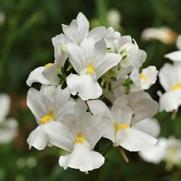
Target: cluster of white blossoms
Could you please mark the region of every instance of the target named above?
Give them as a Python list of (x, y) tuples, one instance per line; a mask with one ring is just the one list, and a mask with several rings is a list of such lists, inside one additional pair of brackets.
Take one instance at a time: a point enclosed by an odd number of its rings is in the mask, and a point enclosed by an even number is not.
[(181, 35), (177, 37), (177, 46), (180, 50), (176, 51), (173, 52), (165, 55), (165, 57), (173, 61), (173, 63), (165, 63), (163, 67), (160, 69), (159, 74), (159, 79), (162, 86), (165, 90), (166, 91), (165, 93), (160, 95), (160, 111), (164, 110), (168, 112), (172, 112), (173, 111), (177, 112), (178, 109), (181, 104)]
[[(59, 165), (65, 168), (71, 168), (78, 169), (83, 172), (87, 172), (102, 166), (105, 160), (104, 156), (94, 149), (99, 140), (103, 137), (112, 141), (114, 147), (121, 147), (130, 151), (141, 151), (150, 147), (156, 143), (157, 139), (150, 134), (146, 133), (146, 130), (139, 128), (139, 124), (145, 119), (154, 116), (158, 110), (158, 104), (144, 90), (148, 89), (155, 83), (158, 72), (154, 66), (150, 66), (140, 70), (146, 58), (146, 53), (140, 49), (134, 40), (129, 36), (121, 36), (119, 32), (114, 31), (111, 27), (107, 28), (102, 26), (89, 30), (89, 23), (86, 17), (81, 13), (68, 25), (62, 25), (63, 33), (52, 38), (52, 42), (54, 47), (54, 55), (55, 61), (44, 66), (40, 66), (31, 72), (27, 80), (27, 85), (31, 87), (28, 92), (27, 99), (27, 104), (37, 120), (38, 127), (32, 131), (27, 140), (30, 148), (34, 147), (39, 150), (43, 150), (48, 146), (55, 146), (67, 151), (68, 155), (60, 155), (59, 161)], [(32, 87), (35, 82), (41, 84), (40, 91)]]
[(16, 136), (18, 131), (18, 125), (17, 121), (13, 118), (6, 118), (10, 110), (10, 97), (6, 94), (0, 94), (0, 144), (3, 144), (11, 142)]

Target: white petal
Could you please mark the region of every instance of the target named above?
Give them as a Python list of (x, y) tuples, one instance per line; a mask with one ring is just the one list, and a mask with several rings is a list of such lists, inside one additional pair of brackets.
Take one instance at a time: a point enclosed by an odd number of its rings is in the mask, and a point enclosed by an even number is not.
[(40, 150), (46, 149), (45, 148), (48, 144), (48, 139), (45, 133), (44, 132), (43, 128), (42, 126), (38, 126), (36, 129), (31, 132), (27, 140), (28, 144), (29, 144), (29, 148), (33, 147), (32, 146), (37, 149)]
[(90, 110), (93, 114), (99, 114), (106, 115), (110, 117), (111, 116), (110, 111), (109, 109), (103, 101), (99, 100), (91, 100), (87, 102)]
[(145, 150), (152, 146), (153, 145), (157, 142), (157, 141), (158, 140), (153, 137), (138, 130), (132, 128), (128, 128), (130, 129), (127, 129), (127, 133), (125, 137), (124, 138), (120, 143), (120, 147), (121, 146), (126, 149), (130, 151), (140, 151)]
[(160, 104), (160, 111), (163, 111), (164, 110), (168, 112), (175, 111), (177, 111), (179, 107), (181, 104), (181, 91), (179, 90), (175, 90), (177, 91), (171, 91), (161, 95), (160, 98), (159, 102)]
[(60, 65), (58, 64), (53, 64), (53, 65), (47, 68), (45, 68), (45, 69), (42, 73), (45, 78), (49, 81), (48, 85), (58, 85), (60, 80), (58, 76), (58, 75), (60, 71)]
[(106, 30), (104, 26), (101, 26), (97, 27), (93, 29), (89, 32), (88, 37), (89, 37), (95, 40), (96, 41), (100, 41), (98, 40), (102, 39), (106, 32)]
[(43, 70), (44, 72), (46, 68), (44, 66), (40, 66), (42, 67), (39, 67), (33, 70), (29, 75), (27, 81), (26, 79), (26, 83), (29, 87), (30, 86), (35, 82), (43, 84), (47, 84), (48, 85), (52, 83), (44, 77), (46, 76), (43, 75)]
[(157, 120), (153, 118), (149, 118), (145, 119), (133, 125), (133, 129), (134, 128), (146, 133), (155, 137), (158, 137), (160, 132), (160, 126)]
[(173, 61), (177, 61), (181, 62), (181, 51), (174, 51), (174, 52), (166, 54), (165, 57), (166, 58), (167, 58)]
[(34, 88), (30, 88), (27, 95), (27, 104), (30, 109), (36, 118), (37, 120), (41, 120), (39, 119), (46, 114), (47, 114), (47, 110), (48, 111), (46, 106), (47, 106), (45, 101), (41, 93), (35, 89)]
[(142, 72), (147, 78), (148, 76), (148, 80), (141, 80), (141, 87), (144, 89), (149, 89), (156, 81), (158, 72), (155, 66), (150, 66), (142, 70)]
[(96, 69), (97, 79), (100, 77), (110, 69), (115, 66), (120, 62), (120, 56), (117, 54), (112, 53), (108, 53), (100, 60), (99, 60), (95, 66)]
[(122, 98), (118, 98), (113, 104), (111, 111), (113, 118), (114, 116), (114, 121), (127, 124), (130, 125), (132, 119), (133, 113), (131, 109), (126, 105), (124, 105), (124, 102), (122, 105), (122, 101), (123, 99)]
[(67, 84), (70, 89), (72, 94), (75, 95), (77, 92), (78, 94), (82, 100), (94, 99), (99, 98), (102, 94), (102, 89), (98, 83), (92, 76), (88, 75), (80, 75), (70, 74), (67, 78)]
[(145, 161), (157, 164), (159, 163), (165, 158), (167, 149), (167, 140), (164, 138), (159, 138), (158, 142), (154, 145), (148, 149), (144, 150), (140, 152), (139, 153), (139, 154)]
[(69, 60), (71, 63), (76, 72), (80, 74), (81, 70), (87, 66), (85, 65), (87, 65), (85, 61), (86, 59), (84, 53), (82, 48), (81, 50), (81, 48), (77, 46), (72, 44), (68, 44), (67, 46), (67, 50), (70, 56), (70, 59)]
[(148, 93), (147, 93), (143, 91), (138, 91), (140, 92), (134, 92), (129, 95), (128, 99), (129, 99), (128, 103), (133, 111), (134, 112), (133, 123), (135, 123), (142, 120), (147, 118), (152, 117), (158, 112), (158, 103), (151, 98)]
[(64, 126), (60, 123), (55, 121), (53, 121), (48, 123), (44, 125), (42, 125), (42, 129), (43, 128), (45, 134), (46, 134), (48, 141), (50, 144), (66, 150), (69, 151), (72, 149), (72, 138), (70, 132), (70, 130), (69, 130)]
[(102, 166), (104, 164), (104, 160), (105, 160), (103, 156), (99, 153), (91, 150), (90, 146), (87, 142), (86, 144), (76, 144), (72, 152), (68, 155), (64, 156), (60, 156), (59, 163), (60, 166), (64, 167), (64, 169), (67, 169), (68, 167), (76, 169), (78, 169), (83, 172), (87, 172), (98, 168)]
[(0, 97), (0, 123), (4, 121), (4, 120), (8, 114), (10, 110), (10, 97), (9, 96), (5, 94), (1, 94)]
[(77, 36), (81, 36), (80, 41), (84, 41), (82, 40), (87, 36), (89, 29), (89, 22), (83, 13), (80, 12), (77, 16), (76, 20), (77, 18), (78, 29), (79, 35), (75, 35)]

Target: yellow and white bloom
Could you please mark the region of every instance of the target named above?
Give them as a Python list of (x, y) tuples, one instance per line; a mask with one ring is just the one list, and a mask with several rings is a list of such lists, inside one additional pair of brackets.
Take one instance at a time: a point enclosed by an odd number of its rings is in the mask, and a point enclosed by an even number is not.
[(72, 114), (65, 116), (64, 121), (63, 119), (63, 124), (69, 128), (69, 134), (71, 138), (72, 139), (69, 139), (71, 147), (70, 145), (69, 149), (70, 153), (64, 156), (60, 156), (59, 163), (60, 166), (64, 167), (64, 169), (68, 168), (68, 167), (76, 169), (78, 169), (83, 172), (87, 172), (100, 167), (103, 165), (105, 159), (104, 158), (101, 154), (93, 150), (96, 144), (102, 136), (102, 132), (100, 129), (100, 123), (95, 121), (90, 113), (86, 112), (85, 107), (81, 106), (78, 105), (80, 103), (78, 103), (73, 114)]
[(112, 107), (111, 112), (108, 108), (104, 103), (104, 102), (97, 100), (88, 101), (88, 104), (90, 109), (93, 114), (98, 115), (105, 115), (107, 118), (101, 121), (103, 122), (107, 125), (103, 136), (109, 139), (113, 142), (115, 146), (120, 146), (130, 151), (140, 151), (150, 147), (151, 146), (156, 143), (156, 139), (150, 135), (143, 132), (135, 128), (136, 124), (136, 123), (132, 121), (133, 116), (133, 112), (132, 111), (126, 104), (126, 102), (122, 102), (122, 100), (118, 98), (114, 103)]
[(61, 86), (55, 87), (57, 86), (42, 86), (40, 91), (36, 90), (37, 89), (32, 88), (28, 91), (27, 102), (27, 104), (30, 109), (34, 115), (37, 121), (38, 125), (36, 129), (32, 131), (27, 140), (28, 144), (31, 149), (32, 146), (39, 150), (40, 150), (44, 149), (47, 145), (53, 145), (61, 148), (67, 150), (69, 146), (69, 144), (67, 141), (62, 139), (65, 135), (68, 139), (70, 137), (67, 128), (61, 124), (61, 120), (62, 120), (66, 113), (70, 113), (72, 110), (73, 105), (74, 107), (74, 102), (69, 101), (70, 97), (70, 92), (68, 88), (62, 89), (61, 90)]
[(180, 34), (177, 38), (176, 44), (178, 49), (179, 49), (179, 50), (169, 53), (165, 55), (165, 58), (167, 58), (173, 61), (177, 62), (181, 62), (181, 36)]
[(67, 44), (67, 49), (70, 55), (70, 59), (69, 60), (75, 70), (79, 75), (75, 74), (70, 74), (67, 78), (67, 84), (70, 89), (72, 94), (74, 95), (78, 94), (82, 100), (95, 99), (101, 96), (102, 94), (102, 89), (97, 81), (103, 74), (116, 65), (120, 62), (120, 56), (114, 53), (107, 53), (106, 49), (106, 45), (104, 41), (104, 40), (99, 41), (95, 43), (95, 41), (91, 39), (86, 39), (78, 46), (71, 44)]
[(140, 74), (138, 69), (134, 69), (130, 75), (131, 80), (133, 81), (133, 86), (131, 88), (132, 91), (137, 91), (145, 89), (147, 90), (148, 89), (156, 82), (157, 78), (158, 71), (157, 70), (155, 66), (150, 66), (141, 70), (143, 71)]
[(9, 112), (10, 108), (10, 98), (9, 96), (5, 94), (1, 94), (0, 97), (0, 144), (8, 143), (12, 141), (16, 136), (18, 131), (17, 128), (18, 128), (18, 124), (16, 120), (13, 118), (6, 118)]
[(181, 104), (181, 65), (179, 64), (171, 64), (167, 63), (160, 69), (159, 74), (159, 79), (162, 86), (164, 88), (166, 92), (164, 94), (160, 95), (160, 109), (161, 111), (164, 110), (168, 112), (174, 111), (175, 110), (176, 112)]

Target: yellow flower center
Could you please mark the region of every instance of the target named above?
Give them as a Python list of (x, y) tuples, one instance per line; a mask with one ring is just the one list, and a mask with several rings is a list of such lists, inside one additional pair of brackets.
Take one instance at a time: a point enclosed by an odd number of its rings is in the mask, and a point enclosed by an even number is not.
[(95, 71), (95, 69), (93, 65), (93, 63), (92, 65), (91, 63), (87, 65), (86, 70), (87, 74), (88, 74), (92, 75)]
[(86, 141), (85, 137), (80, 133), (77, 133), (76, 137), (75, 138), (75, 143), (78, 144), (82, 144)]
[(50, 68), (53, 64), (54, 63), (49, 63), (44, 66), (46, 68)]
[(47, 114), (42, 117), (41, 118), (39, 121), (40, 124), (45, 124), (49, 122), (54, 120), (55, 119), (54, 115), (52, 111), (49, 111)]
[(177, 90), (181, 90), (181, 82), (180, 82), (178, 83), (177, 83), (174, 85), (170, 87), (170, 90), (174, 91)]
[(114, 122), (114, 127), (115, 133), (116, 133), (124, 129), (130, 128), (129, 127), (129, 125), (125, 123), (122, 123)]
[(142, 80), (148, 80), (148, 76), (146, 76), (143, 72), (139, 74), (139, 78)]

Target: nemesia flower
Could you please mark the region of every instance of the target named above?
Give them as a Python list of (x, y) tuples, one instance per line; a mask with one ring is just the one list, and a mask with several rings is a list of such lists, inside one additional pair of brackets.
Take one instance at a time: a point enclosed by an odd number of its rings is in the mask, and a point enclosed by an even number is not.
[(156, 114), (158, 111), (158, 103), (152, 99), (150, 95), (147, 93), (143, 91), (133, 92), (128, 93), (130, 94), (123, 94), (121, 89), (121, 92), (119, 88), (118, 86), (118, 88), (114, 90), (114, 98), (110, 101), (114, 102), (118, 97), (120, 101), (121, 102), (130, 108), (132, 112), (134, 115), (133, 119), (132, 117), (132, 122), (136, 123), (140, 121), (140, 120), (144, 120), (147, 118), (149, 118)]
[(181, 36), (180, 34), (177, 38), (176, 44), (178, 49), (179, 49), (179, 50), (169, 53), (165, 55), (165, 58), (167, 58), (173, 61), (177, 62), (181, 62)]
[(18, 124), (16, 120), (13, 118), (6, 118), (9, 112), (10, 108), (10, 98), (9, 96), (5, 94), (1, 94), (0, 97), (0, 128), (0, 144), (8, 143), (10, 142), (16, 137), (17, 133)]
[(38, 90), (37, 90), (33, 88), (30, 88), (28, 92), (27, 99), (27, 104), (37, 120), (38, 126), (34, 131), (32, 131), (27, 140), (28, 144), (31, 149), (32, 146), (39, 150), (45, 149), (44, 148), (48, 145), (54, 145), (66, 150), (68, 149), (68, 147), (69, 143), (61, 138), (66, 135), (68, 139), (69, 137), (69, 133), (66, 127), (61, 124), (61, 121), (66, 114), (71, 112), (75, 102), (69, 101), (70, 97), (70, 92), (68, 88), (62, 89), (61, 86), (55, 87), (57, 86), (42, 86), (39, 92)]
[(158, 140), (157, 144), (153, 145), (150, 149), (146, 150), (143, 151), (139, 153), (140, 155), (145, 161), (157, 164), (161, 162), (161, 161), (165, 161), (168, 169), (172, 168), (175, 164), (176, 165), (180, 166), (181, 164), (181, 140), (177, 139), (173, 137), (167, 138), (162, 137)]
[(116, 65), (120, 62), (120, 56), (114, 53), (107, 53), (106, 50), (106, 45), (104, 41), (104, 40), (99, 41), (95, 43), (92, 39), (86, 39), (78, 46), (71, 44), (67, 44), (67, 49), (70, 55), (70, 59), (69, 60), (75, 70), (79, 75), (74, 74), (70, 74), (67, 78), (67, 84), (70, 89), (72, 94), (75, 95), (78, 93), (82, 100), (95, 99), (101, 96), (102, 94), (102, 89), (97, 81), (103, 74)]
[(126, 105), (126, 102), (122, 102), (122, 100), (118, 98), (113, 104), (111, 111), (108, 108), (104, 103), (104, 102), (97, 100), (88, 101), (88, 104), (90, 109), (93, 114), (98, 115), (106, 115), (107, 119), (102, 120), (103, 123), (103, 120), (105, 125), (106, 123), (106, 130), (103, 136), (106, 138), (110, 139), (114, 144), (114, 146), (120, 146), (130, 151), (140, 151), (150, 147), (152, 145), (156, 143), (157, 141), (155, 138), (135, 128), (136, 124), (136, 123), (132, 122), (133, 113), (131, 109)]
[(136, 91), (144, 89), (148, 89), (156, 82), (158, 71), (157, 71), (155, 66), (150, 66), (141, 70), (143, 71), (140, 74), (139, 71), (140, 70), (134, 69), (130, 75), (130, 77), (133, 82), (133, 84), (131, 88), (132, 88), (132, 92), (133, 91), (137, 90)]
[(174, 43), (176, 39), (177, 33), (171, 29), (167, 27), (162, 27), (158, 28), (147, 28), (142, 32), (141, 37), (144, 41), (157, 40), (158, 40), (165, 44), (170, 44)]
[(91, 114), (85, 111), (85, 108), (77, 107), (76, 106), (76, 111), (72, 114), (65, 116), (65, 117), (62, 123), (68, 127), (70, 131), (69, 134), (71, 138), (69, 141), (71, 142), (70, 150), (71, 150), (70, 154), (68, 154), (64, 156), (60, 156), (59, 163), (60, 166), (64, 167), (65, 170), (68, 167), (76, 169), (78, 169), (83, 172), (87, 172), (98, 168), (103, 165), (105, 159), (104, 158), (101, 154), (93, 150), (96, 144), (102, 136), (102, 132), (100, 131), (100, 127), (99, 122), (96, 122), (91, 115)]
[(159, 75), (159, 79), (162, 86), (165, 90), (166, 91), (164, 94), (160, 95), (160, 101), (159, 99), (160, 105), (160, 111), (162, 111), (164, 110), (168, 112), (175, 111), (179, 110), (178, 109), (181, 104), (181, 65), (179, 64), (172, 64), (166, 63), (160, 70)]

